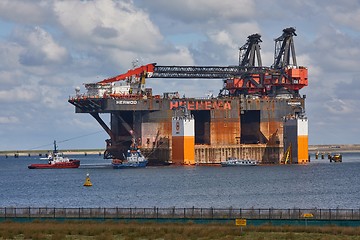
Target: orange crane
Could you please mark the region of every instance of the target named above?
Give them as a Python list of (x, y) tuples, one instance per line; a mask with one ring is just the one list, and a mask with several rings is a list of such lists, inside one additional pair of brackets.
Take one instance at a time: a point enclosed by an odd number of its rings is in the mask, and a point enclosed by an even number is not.
[[(100, 81), (99, 84), (104, 84), (124, 80), (134, 80), (138, 82), (142, 93), (144, 93), (145, 81), (146, 78), (174, 78), (213, 79), (224, 79), (224, 86), (219, 95), (228, 96), (234, 96), (254, 94), (265, 96), (275, 96), (278, 94), (286, 93), (295, 96), (299, 96), (299, 90), (308, 84), (308, 72), (306, 67), (297, 66), (294, 45), (293, 36), (296, 36), (295, 29), (291, 27), (283, 30), (283, 34), (279, 37), (275, 39), (275, 45), (274, 64), (270, 67), (263, 67), (261, 59), (260, 48), (261, 36), (257, 34), (250, 35), (246, 43), (240, 49), (239, 65), (235, 66), (157, 66), (155, 62), (132, 69), (125, 73), (117, 76)], [(291, 56), (293, 61), (290, 62)]]
[(153, 63), (145, 65), (132, 69), (129, 70), (125, 73), (111, 78), (105, 79), (99, 82), (100, 83), (110, 83), (122, 80), (125, 80), (129, 78), (135, 77), (139, 78), (146, 77), (151, 77), (151, 75), (154, 71), (154, 66), (157, 64)]

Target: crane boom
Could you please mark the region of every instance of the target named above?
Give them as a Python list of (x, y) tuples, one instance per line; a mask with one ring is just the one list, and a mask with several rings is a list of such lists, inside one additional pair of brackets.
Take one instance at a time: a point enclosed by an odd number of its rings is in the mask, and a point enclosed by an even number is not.
[(118, 81), (125, 80), (128, 78), (135, 76), (138, 77), (142, 77), (142, 75), (146, 75), (148, 73), (152, 73), (155, 65), (157, 64), (154, 63), (145, 65), (132, 69), (128, 70), (126, 73), (118, 75), (117, 76), (102, 80), (103, 81), (97, 82), (101, 84), (106, 83), (110, 83)]
[[(152, 63), (129, 70), (125, 73), (111, 78), (105, 79), (96, 84), (105, 84), (114, 83), (120, 81), (126, 81), (129, 87), (131, 93), (141, 94), (145, 94), (145, 78), (202, 79), (224, 79), (224, 87), (220, 92), (226, 92), (226, 95), (235, 96), (242, 94), (259, 94), (266, 95), (271, 94), (275, 95), (279, 92), (288, 92), (297, 97), (299, 88), (300, 89), (308, 84), (307, 73), (307, 68), (297, 66), (293, 36), (296, 36), (295, 29), (291, 27), (283, 30), (283, 34), (279, 37), (275, 39), (275, 45), (274, 64), (270, 67), (263, 67), (261, 61), (260, 48), (261, 36), (258, 34), (249, 35), (247, 42), (240, 48), (240, 54), (239, 65), (235, 66), (162, 66)], [(123, 84), (117, 84), (120, 86), (114, 86), (111, 94), (122, 94), (128, 90)], [(90, 89), (96, 86), (88, 85)], [(290, 64), (291, 56), (293, 61)]]
[(246, 73), (250, 74), (257, 73), (263, 73), (270, 69), (269, 68), (263, 67), (254, 67), (232, 66), (226, 66), (228, 67), (220, 66), (155, 66), (153, 74), (150, 76), (153, 78), (195, 78), (204, 79), (202, 78), (211, 79), (223, 79), (236, 77), (240, 77)]

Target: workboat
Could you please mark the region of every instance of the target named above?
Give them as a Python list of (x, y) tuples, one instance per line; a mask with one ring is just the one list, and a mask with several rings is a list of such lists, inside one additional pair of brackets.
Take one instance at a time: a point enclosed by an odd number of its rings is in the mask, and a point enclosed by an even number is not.
[(129, 149), (126, 154), (125, 159), (126, 160), (114, 159), (113, 159), (112, 163), (112, 167), (116, 169), (121, 168), (137, 168), (146, 167), (148, 161), (142, 154), (140, 150), (141, 149)]
[(225, 161), (221, 162), (221, 166), (225, 167), (232, 166), (255, 166), (259, 164), (260, 163), (257, 160), (247, 159), (245, 159), (229, 158)]
[(58, 152), (56, 146), (56, 141), (54, 141), (54, 150), (52, 154), (49, 154), (48, 158), (48, 163), (40, 164), (32, 164), (27, 167), (30, 169), (51, 169), (70, 168), (78, 168), (80, 165), (80, 160), (70, 159), (67, 157), (63, 156), (63, 154)]
[(330, 154), (328, 154), (328, 158), (330, 161), (331, 162), (342, 162), (342, 155), (340, 153), (336, 153), (332, 155)]

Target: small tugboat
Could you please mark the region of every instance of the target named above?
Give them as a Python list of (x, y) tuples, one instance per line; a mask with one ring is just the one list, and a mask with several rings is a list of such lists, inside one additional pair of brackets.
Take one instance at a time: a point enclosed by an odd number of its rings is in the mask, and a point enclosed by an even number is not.
[(256, 160), (249, 159), (239, 159), (231, 157), (226, 160), (227, 161), (221, 162), (221, 166), (223, 167), (236, 166), (256, 166), (260, 163)]
[(112, 167), (115, 169), (126, 168), (137, 168), (146, 167), (148, 161), (143, 155), (135, 142), (134, 138), (131, 147), (127, 151), (126, 156), (124, 153), (124, 160), (117, 159), (113, 159), (112, 163)]
[(80, 160), (69, 159), (69, 158), (63, 156), (63, 154), (58, 152), (56, 146), (56, 141), (54, 141), (54, 150), (52, 154), (49, 154), (48, 159), (48, 163), (46, 164), (32, 164), (27, 167), (30, 169), (49, 169), (68, 168), (78, 168), (80, 165)]

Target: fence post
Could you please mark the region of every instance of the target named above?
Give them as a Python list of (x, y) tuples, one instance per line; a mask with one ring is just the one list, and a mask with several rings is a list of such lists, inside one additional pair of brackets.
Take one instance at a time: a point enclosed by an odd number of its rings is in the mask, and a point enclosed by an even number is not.
[(288, 209), (288, 219), (292, 218), (291, 217), (291, 211), (292, 210)]
[(56, 218), (56, 208), (54, 207), (53, 211), (54, 209), (54, 212), (53, 217)]

